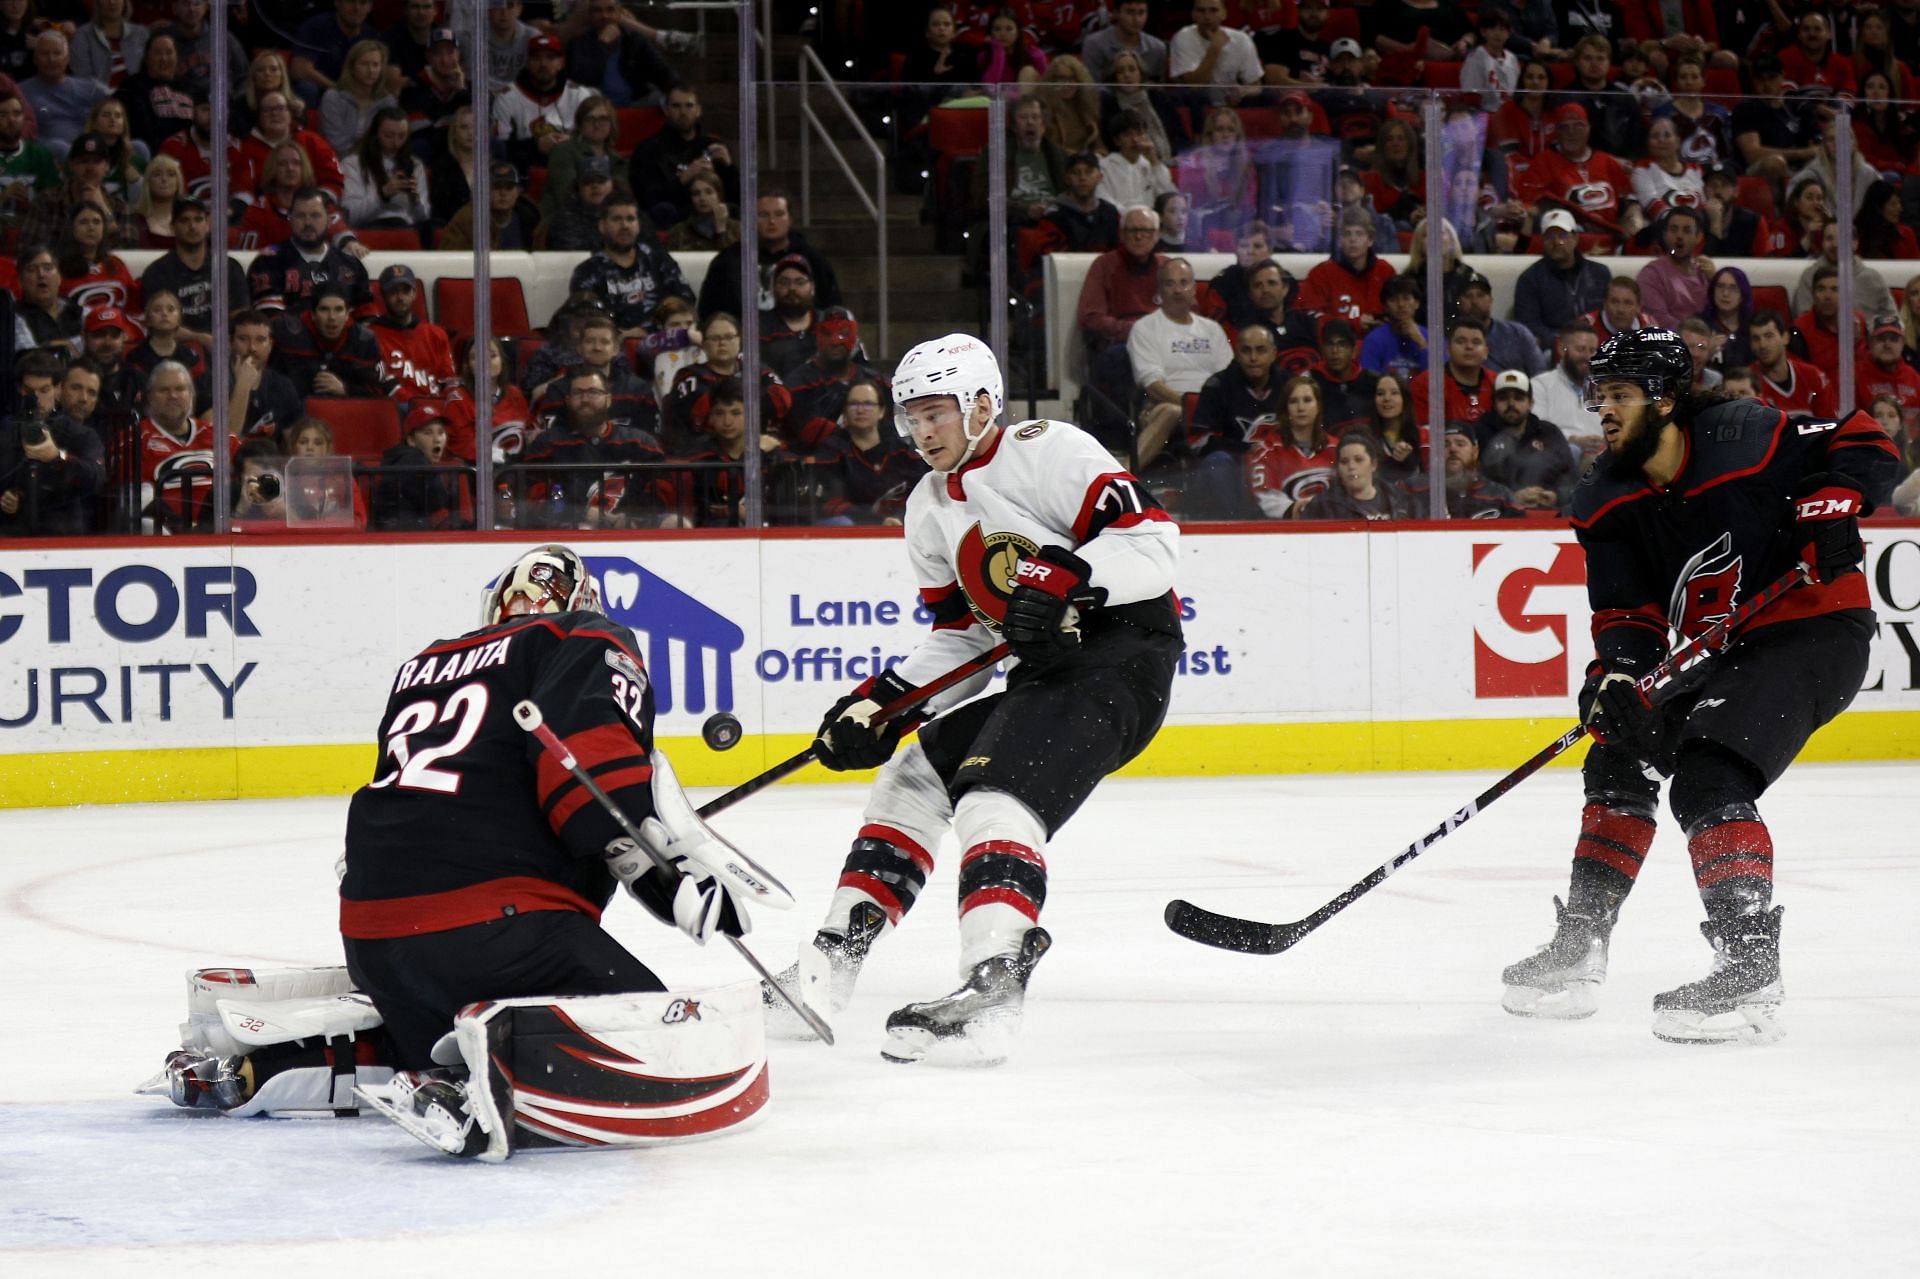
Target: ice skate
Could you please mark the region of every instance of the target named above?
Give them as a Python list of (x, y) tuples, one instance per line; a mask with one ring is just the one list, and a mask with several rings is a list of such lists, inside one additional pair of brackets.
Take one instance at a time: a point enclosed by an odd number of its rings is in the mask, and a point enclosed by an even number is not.
[(1507, 986), (1502, 998), (1503, 1009), (1517, 1016), (1547, 1019), (1581, 1019), (1591, 1016), (1597, 1009), (1597, 991), (1606, 976), (1609, 938), (1613, 920), (1573, 911), (1555, 897), (1557, 924), (1555, 936), (1533, 955), (1506, 968), (1502, 977)]
[(1784, 997), (1778, 946), (1783, 907), (1703, 922), (1701, 931), (1715, 950), (1713, 966), (1707, 977), (1655, 996), (1653, 1033), (1659, 1038), (1674, 1043), (1773, 1043), (1785, 1035), (1777, 1016)]
[(1028, 929), (1016, 954), (993, 956), (975, 965), (960, 990), (942, 998), (908, 1005), (890, 1014), (882, 1057), (890, 1062), (905, 1063), (926, 1060), (945, 1065), (996, 1065), (1005, 1060), (1020, 1025), (1025, 990), (1033, 970), (1052, 942), (1045, 928)]
[[(505, 1126), (511, 1122), (511, 1088), (503, 1086), (496, 1090), (504, 1096), (485, 1095), (480, 1105), (474, 1105), (472, 1083), (453, 1079), (440, 1072), (398, 1072), (388, 1084), (357, 1088), (354, 1093), (372, 1109), (430, 1147), (450, 1156), (495, 1162), (506, 1158), (510, 1135)], [(501, 1122), (503, 1108), (506, 1122)]]
[[(824, 1017), (839, 1014), (848, 1006), (865, 957), (887, 921), (881, 907), (865, 901), (853, 907), (845, 934), (821, 929), (810, 943), (802, 947), (801, 960), (778, 975), (780, 984)], [(814, 1041), (818, 1037), (785, 1001), (763, 984), (762, 997), (768, 1038), (796, 1041)]]
[(231, 1110), (245, 1102), (253, 1090), (250, 1065), (245, 1058), (211, 1056), (177, 1048), (167, 1056), (161, 1071), (135, 1089), (141, 1095), (167, 1095), (177, 1107), (193, 1109)]

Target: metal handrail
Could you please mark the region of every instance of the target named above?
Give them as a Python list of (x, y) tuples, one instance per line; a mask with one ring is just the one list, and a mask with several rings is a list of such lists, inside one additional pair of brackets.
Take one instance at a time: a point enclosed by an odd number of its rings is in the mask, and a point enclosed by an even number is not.
[[(815, 131), (866, 209), (876, 222), (878, 250), (878, 350), (892, 355), (889, 339), (889, 299), (886, 155), (851, 106), (811, 45), (802, 46), (799, 62), (799, 85), (801, 116), (804, 123), (800, 135), (801, 157), (801, 214), (803, 223), (811, 225), (811, 190), (810, 129)], [(876, 186), (871, 199), (856, 175), (852, 163), (811, 106), (809, 90), (813, 78), (809, 71), (816, 73), (820, 84), (830, 95), (874, 159)]]

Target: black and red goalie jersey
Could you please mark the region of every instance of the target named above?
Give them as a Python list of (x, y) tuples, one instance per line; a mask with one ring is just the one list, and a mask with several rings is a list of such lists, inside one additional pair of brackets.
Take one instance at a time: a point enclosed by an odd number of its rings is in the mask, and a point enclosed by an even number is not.
[[(1835, 472), (1860, 485), (1868, 509), (1887, 501), (1898, 465), (1894, 447), (1871, 417), (1860, 411), (1841, 421), (1788, 414), (1752, 399), (1709, 405), (1684, 426), (1686, 450), (1680, 469), (1668, 487), (1656, 488), (1642, 476), (1616, 478), (1599, 461), (1589, 467), (1573, 495), (1571, 521), (1586, 555), (1594, 640), (1601, 661), (1665, 653), (1669, 631), (1696, 637), (1729, 614), (1742, 599), (1785, 575), (1800, 558), (1792, 500), (1796, 488), (1809, 476)], [(1867, 582), (1861, 573), (1847, 573), (1830, 582), (1800, 586), (1756, 618), (1754, 627), (1871, 605)]]
[(598, 918), (617, 886), (605, 863), (607, 845), (622, 833), (612, 818), (511, 716), (515, 703), (530, 697), (582, 766), (636, 823), (652, 814), (650, 763), (655, 702), (635, 637), (628, 628), (596, 612), (574, 611), (509, 618), (461, 637), (433, 644), (399, 666), (379, 730), (381, 751), (374, 778), (356, 793), (349, 808), (341, 918), (343, 935), (365, 939), (441, 931), (531, 910), (572, 910)]

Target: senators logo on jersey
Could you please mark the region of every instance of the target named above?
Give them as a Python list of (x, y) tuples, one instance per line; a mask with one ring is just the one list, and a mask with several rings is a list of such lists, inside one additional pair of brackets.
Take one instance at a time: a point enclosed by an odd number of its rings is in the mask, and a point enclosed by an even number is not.
[(1012, 532), (998, 531), (983, 536), (977, 521), (960, 540), (955, 558), (958, 579), (970, 609), (978, 620), (997, 632), (1003, 620), (1007, 603), (1013, 589), (1015, 573), (1021, 558), (1035, 556), (1039, 548), (1032, 540)]

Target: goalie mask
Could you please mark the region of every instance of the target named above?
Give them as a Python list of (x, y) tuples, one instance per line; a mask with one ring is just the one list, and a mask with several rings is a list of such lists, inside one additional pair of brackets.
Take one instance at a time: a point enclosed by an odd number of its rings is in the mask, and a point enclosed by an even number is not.
[(491, 626), (510, 617), (578, 611), (604, 613), (599, 591), (584, 561), (571, 549), (550, 543), (520, 555), (489, 589), (483, 609), (481, 624)]

